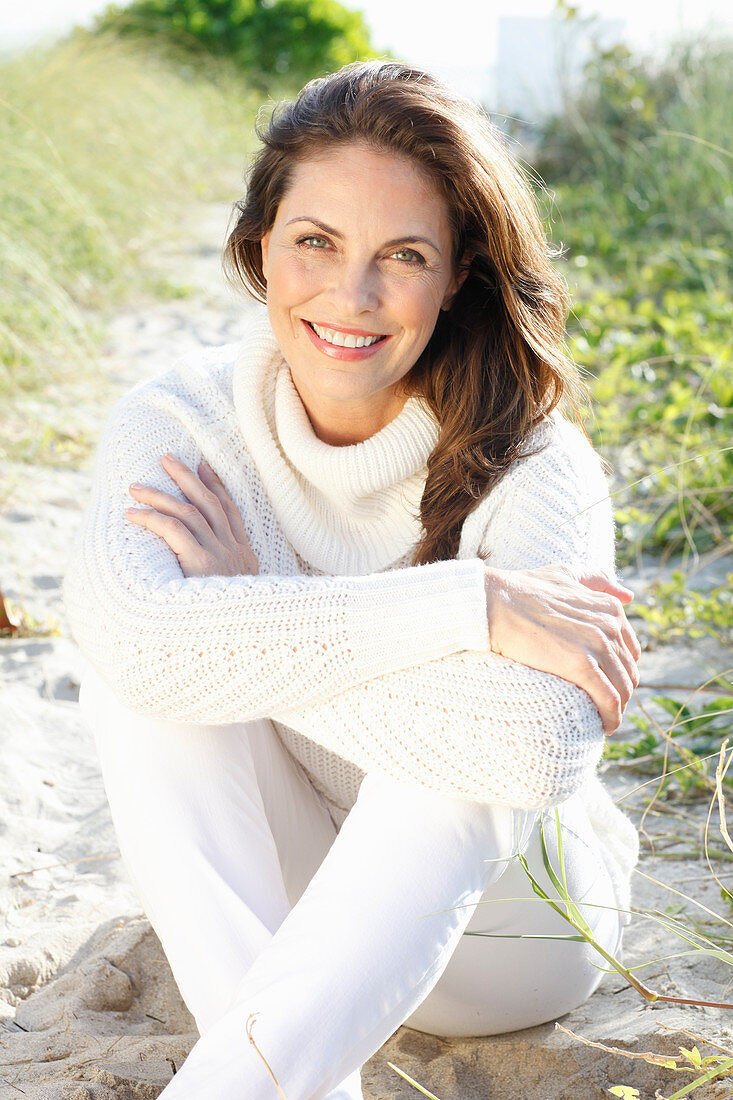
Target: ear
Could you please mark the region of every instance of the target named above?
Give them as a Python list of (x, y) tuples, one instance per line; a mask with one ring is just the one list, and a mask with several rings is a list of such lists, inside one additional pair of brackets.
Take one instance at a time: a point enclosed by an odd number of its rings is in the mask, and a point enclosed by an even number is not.
[(448, 311), (451, 307), (469, 272), (474, 253), (464, 253), (464, 255), (453, 278), (452, 278), (441, 306), (441, 310)]

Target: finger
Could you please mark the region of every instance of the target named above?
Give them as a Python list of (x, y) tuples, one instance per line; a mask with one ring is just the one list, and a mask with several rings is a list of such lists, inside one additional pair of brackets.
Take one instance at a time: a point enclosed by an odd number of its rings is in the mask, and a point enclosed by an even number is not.
[(625, 642), (621, 640), (618, 645), (617, 650), (618, 655), (624, 666), (631, 685), (631, 690), (629, 694), (629, 699), (638, 686), (640, 678), (637, 661), (633, 656)]
[(622, 637), (627, 648), (636, 663), (639, 661), (642, 650), (637, 636), (627, 619), (622, 626)]
[(216, 495), (226, 516), (232, 534), (236, 541), (246, 546), (251, 550), (240, 512), (229, 495), (220, 478), (209, 464), (205, 462), (199, 465), (198, 470), (199, 476), (206, 487)]
[(183, 570), (204, 570), (207, 563), (206, 552), (186, 525), (174, 516), (161, 514), (151, 509), (142, 509), (128, 508), (125, 513), (127, 520), (150, 531), (163, 539), (178, 559)]
[(199, 468), (199, 475), (208, 487), (216, 494), (219, 499), (230, 526), (233, 538), (237, 546), (239, 558), (243, 572), (252, 575), (259, 575), (259, 562), (249, 542), (241, 515), (236, 505), (229, 495), (220, 478), (208, 463), (202, 463)]
[(130, 494), (136, 500), (152, 508), (163, 515), (173, 517), (185, 526), (200, 544), (212, 549), (216, 540), (209, 523), (196, 506), (189, 501), (180, 499), (167, 492), (148, 486), (134, 484), (129, 487)]
[(582, 687), (591, 698), (598, 711), (602, 721), (604, 733), (610, 736), (620, 724), (622, 719), (622, 710), (621, 701), (618, 693), (600, 665), (592, 656), (585, 661), (585, 673), (578, 678), (578, 686)]
[[(600, 613), (595, 616), (594, 625), (601, 630), (611, 644), (616, 655), (622, 662), (632, 686), (632, 695), (638, 684), (638, 668), (636, 662), (642, 649), (634, 632), (619, 602), (616, 598), (609, 596), (609, 603), (606, 607), (605, 614)], [(599, 660), (603, 654), (598, 653)]]
[(611, 598), (606, 614), (599, 616), (596, 620), (596, 625), (600, 626), (614, 645), (616, 651), (623, 661), (635, 688), (639, 681), (637, 662), (641, 652), (641, 647), (623, 609), (615, 598)]
[(631, 667), (634, 663), (625, 648), (613, 646), (608, 651), (600, 663), (602, 670), (618, 694), (622, 711), (625, 711), (634, 690), (634, 680), (631, 673)]
[(188, 466), (169, 452), (161, 460), (164, 469), (180, 488), (184, 495), (199, 511), (218, 540), (230, 548), (234, 541), (230, 525), (219, 499)]
[(615, 596), (624, 604), (629, 603), (634, 597), (634, 592), (602, 571), (579, 573), (577, 579), (587, 587), (595, 591), (608, 593)]
[(623, 611), (619, 609), (618, 614), (608, 613), (597, 618), (591, 644), (592, 653), (621, 698), (622, 708), (626, 707), (635, 687), (635, 663), (623, 641), (618, 615), (623, 616)]

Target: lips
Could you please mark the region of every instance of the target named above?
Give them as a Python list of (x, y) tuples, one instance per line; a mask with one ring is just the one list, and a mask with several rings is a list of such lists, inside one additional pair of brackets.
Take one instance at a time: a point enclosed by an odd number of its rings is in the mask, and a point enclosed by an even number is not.
[[(348, 346), (332, 343), (320, 336), (311, 322), (301, 318), (304, 329), (311, 341), (319, 351), (330, 358), (345, 361), (356, 361), (369, 358), (373, 355), (379, 353), (383, 347), (391, 338), (391, 334), (377, 334), (345, 329), (340, 327), (331, 330), (346, 333), (352, 336), (365, 338), (379, 336), (374, 342), (360, 346)], [(322, 326), (318, 325), (322, 332), (324, 328), (331, 329), (331, 326)]]

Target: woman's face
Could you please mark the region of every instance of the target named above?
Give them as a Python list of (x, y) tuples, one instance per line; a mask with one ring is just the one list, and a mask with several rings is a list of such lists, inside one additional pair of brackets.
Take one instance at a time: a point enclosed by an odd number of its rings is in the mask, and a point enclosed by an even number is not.
[(274, 224), (262, 239), (263, 272), (267, 283), (267, 305), (271, 323), (317, 436), (335, 446), (362, 441), (386, 425), (403, 407), (399, 384), (417, 360), (432, 334), (440, 309), (448, 308), (466, 273), (454, 273), (448, 209), (436, 187), (411, 160), (356, 143), (337, 147), (296, 164), (289, 187), (278, 208)]

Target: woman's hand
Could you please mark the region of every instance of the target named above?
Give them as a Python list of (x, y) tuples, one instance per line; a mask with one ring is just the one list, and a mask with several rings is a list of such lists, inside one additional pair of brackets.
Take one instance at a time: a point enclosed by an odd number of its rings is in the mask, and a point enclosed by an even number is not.
[(128, 509), (125, 514), (128, 520), (153, 532), (165, 541), (177, 557), (184, 577), (217, 575), (221, 576), (254, 575), (259, 572), (258, 562), (249, 544), (240, 513), (213, 469), (206, 463), (199, 465), (197, 474), (170, 453), (162, 458), (162, 466), (187, 498), (182, 501), (176, 496), (157, 489), (136, 484), (129, 486), (129, 493), (148, 509)]
[(606, 734), (610, 734), (620, 725), (624, 709), (639, 682), (637, 663), (642, 649), (625, 615), (622, 605), (634, 598), (632, 593), (600, 572), (575, 572), (564, 564), (525, 570), (486, 569), (486, 588), (491, 648), (496, 653), (542, 671), (550, 672), (583, 688), (590, 696), (600, 713)]

